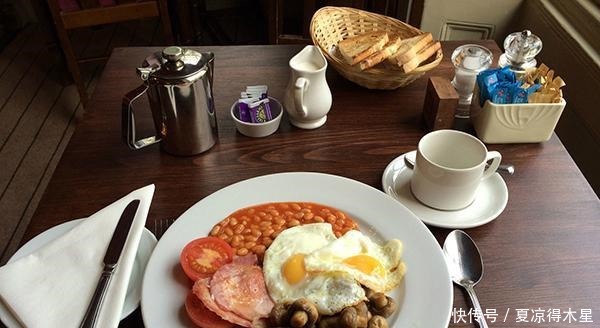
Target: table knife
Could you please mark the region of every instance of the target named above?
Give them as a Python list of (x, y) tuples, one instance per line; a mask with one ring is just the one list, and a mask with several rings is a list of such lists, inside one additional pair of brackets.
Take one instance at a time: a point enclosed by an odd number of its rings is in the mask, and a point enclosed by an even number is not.
[(95, 327), (104, 299), (107, 290), (121, 254), (126, 240), (139, 205), (140, 201), (137, 199), (130, 202), (124, 210), (114, 231), (104, 257), (104, 267), (95, 290), (85, 315), (79, 328), (88, 328)]

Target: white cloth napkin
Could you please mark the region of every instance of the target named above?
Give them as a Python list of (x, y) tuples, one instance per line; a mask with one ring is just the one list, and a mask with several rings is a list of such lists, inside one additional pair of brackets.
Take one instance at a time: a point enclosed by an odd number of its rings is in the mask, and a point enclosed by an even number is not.
[(0, 299), (22, 325), (29, 328), (43, 327), (48, 328), (57, 327), (66, 328), (79, 326), (94, 292), (103, 267), (103, 259), (113, 232), (124, 209), (133, 199), (139, 199), (140, 203), (116, 270), (112, 278), (99, 318), (98, 327), (118, 327), (119, 320), (136, 254), (154, 192), (156, 186), (150, 185), (134, 191), (86, 219), (65, 234), (29, 255), (0, 268)]

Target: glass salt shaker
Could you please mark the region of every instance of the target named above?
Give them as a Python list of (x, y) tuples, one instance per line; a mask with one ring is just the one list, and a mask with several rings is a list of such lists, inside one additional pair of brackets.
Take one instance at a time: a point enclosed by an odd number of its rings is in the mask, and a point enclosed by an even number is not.
[(472, 98), (477, 75), (480, 72), (486, 69), (491, 65), (493, 58), (491, 51), (483, 46), (472, 44), (467, 44), (459, 47), (454, 51), (451, 57), (452, 62), (455, 67), (455, 75), (451, 83), (457, 91), (459, 98), (459, 104), (454, 117), (461, 118), (470, 118), (470, 106)]
[(527, 69), (536, 67), (537, 63), (535, 57), (542, 50), (542, 42), (540, 38), (528, 30), (523, 30), (525, 31), (512, 33), (505, 38), (504, 45), (505, 52), (500, 57), (498, 63), (500, 67), (510, 66), (508, 67), (519, 76), (525, 73)]

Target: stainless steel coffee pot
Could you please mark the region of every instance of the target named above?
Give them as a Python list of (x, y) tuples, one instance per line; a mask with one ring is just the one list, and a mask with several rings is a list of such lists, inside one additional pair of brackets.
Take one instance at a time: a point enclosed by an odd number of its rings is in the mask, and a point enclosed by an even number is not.
[[(127, 145), (132, 149), (139, 149), (160, 142), (162, 150), (175, 155), (194, 155), (208, 150), (215, 144), (217, 137), (217, 124), (212, 91), (214, 54), (209, 52), (203, 53), (179, 47), (169, 47), (160, 52), (154, 53), (146, 58), (141, 67), (137, 70), (144, 84), (124, 95), (122, 109), (122, 136)], [(136, 133), (133, 104), (143, 93), (147, 93), (157, 135), (136, 141)]]

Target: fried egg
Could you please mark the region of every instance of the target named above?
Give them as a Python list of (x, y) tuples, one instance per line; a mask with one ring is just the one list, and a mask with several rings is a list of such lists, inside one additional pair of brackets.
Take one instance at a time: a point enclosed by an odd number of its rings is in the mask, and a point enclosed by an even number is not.
[(324, 246), (313, 251), (304, 257), (305, 270), (310, 274), (322, 272), (343, 272), (350, 276), (361, 284), (376, 292), (388, 292), (399, 285), (406, 270), (405, 266), (401, 259), (403, 245), (401, 241), (394, 239), (381, 246), (374, 242), (370, 238), (355, 230), (350, 230), (346, 234)]
[(280, 233), (266, 251), (263, 260), (263, 272), (268, 292), (272, 299), (277, 303), (285, 302), (305, 298), (314, 303), (321, 314), (329, 315), (340, 312), (345, 307), (354, 305), (365, 299), (365, 292), (361, 285), (349, 275), (341, 271), (335, 271), (307, 272), (304, 259), (313, 252), (333, 243), (336, 238), (329, 223), (315, 223), (289, 228)]

